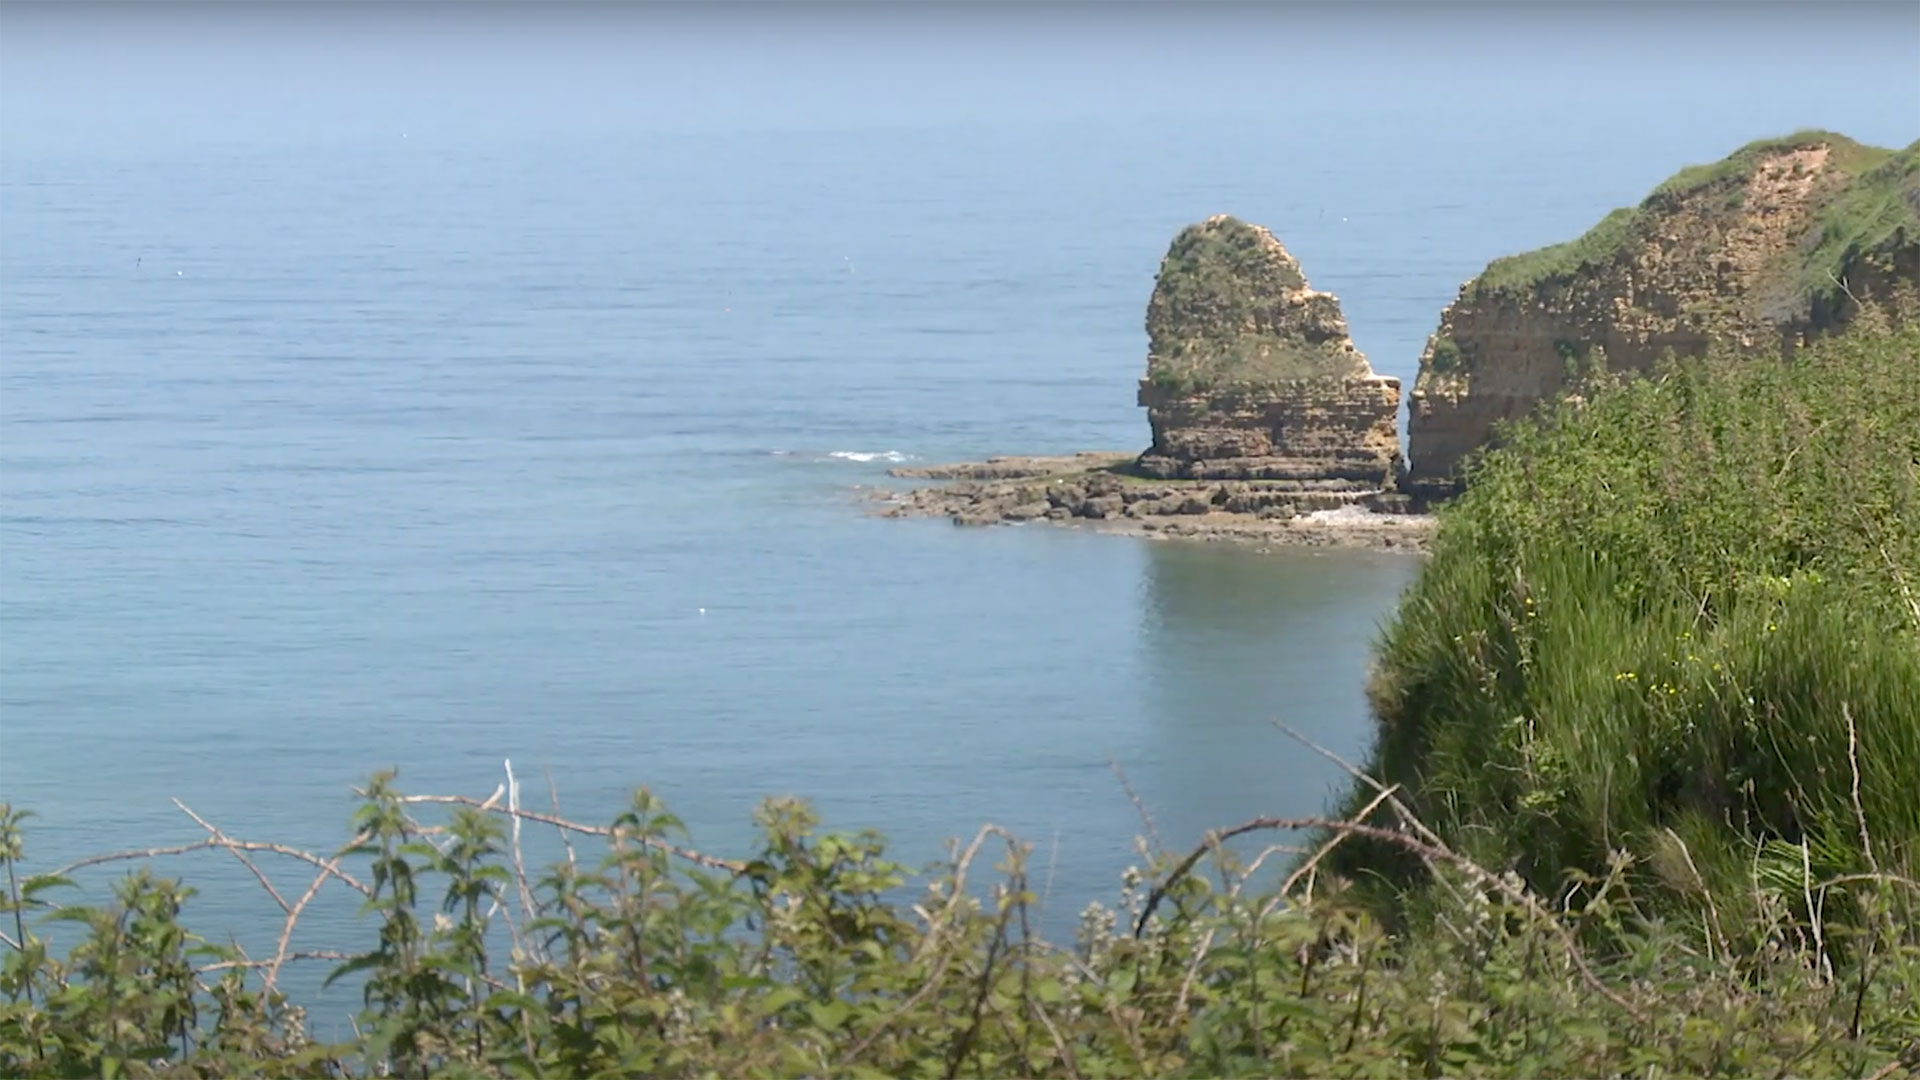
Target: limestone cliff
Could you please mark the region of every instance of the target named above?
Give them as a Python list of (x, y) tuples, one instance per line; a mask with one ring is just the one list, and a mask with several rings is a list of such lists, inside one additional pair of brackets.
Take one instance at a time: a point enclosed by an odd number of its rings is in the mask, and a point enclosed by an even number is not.
[(1137, 400), (1148, 409), (1154, 444), (1137, 461), (1140, 472), (1160, 478), (1252, 480), (1332, 480), (1372, 489), (1391, 489), (1401, 466), (1396, 424), (1399, 402), (1399, 381), (1375, 375), (1352, 341), (1336, 297), (1311, 289), (1297, 262), (1268, 230), (1222, 214), (1182, 230), (1163, 259), (1148, 309), (1149, 358)]
[(1462, 288), (1426, 345), (1410, 401), (1409, 487), (1425, 495), (1444, 495), (1455, 489), (1461, 458), (1488, 441), (1495, 423), (1530, 412), (1542, 399), (1562, 392), (1595, 363), (1616, 370), (1646, 370), (1666, 353), (1698, 354), (1716, 341), (1755, 351), (1777, 351), (1845, 325), (1863, 300), (1897, 299), (1920, 283), (1920, 141), (1899, 152), (1867, 147), (1828, 132), (1808, 132), (1751, 144), (1718, 163), (1686, 169), (1657, 188), (1638, 207), (1616, 210), (1577, 241), (1495, 261)]

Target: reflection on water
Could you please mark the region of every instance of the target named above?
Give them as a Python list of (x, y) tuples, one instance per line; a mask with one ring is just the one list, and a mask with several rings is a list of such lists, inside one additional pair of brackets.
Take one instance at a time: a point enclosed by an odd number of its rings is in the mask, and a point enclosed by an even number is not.
[(1292, 548), (1261, 554), (1201, 544), (1150, 544), (1139, 608), (1139, 666), (1144, 676), (1145, 744), (1154, 789), (1182, 796), (1156, 801), (1164, 841), (1184, 847), (1209, 829), (1261, 814), (1302, 815), (1323, 810), (1340, 777), (1339, 769), (1275, 728), (1278, 720), (1350, 759), (1362, 755), (1371, 729), (1363, 720), (1365, 672), (1379, 628), (1421, 563), (1414, 555)]

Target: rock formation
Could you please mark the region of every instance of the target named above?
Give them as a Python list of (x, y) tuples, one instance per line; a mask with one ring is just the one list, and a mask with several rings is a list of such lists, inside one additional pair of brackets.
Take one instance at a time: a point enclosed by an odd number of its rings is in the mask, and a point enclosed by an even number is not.
[(1597, 363), (1615, 370), (1645, 371), (1667, 353), (1698, 354), (1716, 341), (1755, 351), (1783, 349), (1846, 324), (1864, 299), (1896, 299), (1920, 282), (1920, 142), (1898, 152), (1867, 147), (1830, 133), (1810, 132), (1749, 145), (1718, 163), (1686, 169), (1657, 188), (1638, 207), (1616, 210), (1577, 241), (1494, 261), (1460, 291), (1426, 345), (1410, 401), (1409, 488), (1424, 496), (1444, 496), (1457, 488), (1461, 458), (1488, 441), (1495, 423), (1529, 413), (1543, 398), (1562, 393)]
[(1151, 536), (1233, 540), (1265, 544), (1334, 544), (1396, 550), (1424, 549), (1432, 532), (1432, 519), (1410, 513), (1410, 500), (1395, 487), (1403, 467), (1398, 438), (1399, 382), (1375, 375), (1352, 341), (1336, 298), (1311, 288), (1297, 263), (1269, 231), (1224, 215), (1183, 229), (1164, 258), (1148, 308), (1149, 359), (1137, 400), (1147, 408), (1154, 442), (1144, 454), (1084, 453), (1068, 457), (990, 459), (986, 462), (889, 470), (896, 477), (949, 481), (941, 487), (876, 493), (891, 517), (945, 516), (961, 526), (1051, 521)]
[(1139, 473), (1163, 479), (1281, 481), (1369, 493), (1393, 489), (1401, 464), (1397, 423), (1399, 380), (1375, 375), (1352, 341), (1336, 297), (1311, 289), (1297, 262), (1268, 230), (1222, 214), (1185, 229), (1176, 237), (1162, 263), (1148, 310), (1149, 359), (1137, 400), (1147, 408), (1154, 442), (1136, 463)]

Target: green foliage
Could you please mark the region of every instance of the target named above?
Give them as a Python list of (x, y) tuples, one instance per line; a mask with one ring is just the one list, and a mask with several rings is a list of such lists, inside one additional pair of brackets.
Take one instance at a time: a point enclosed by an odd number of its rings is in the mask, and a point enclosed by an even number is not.
[(1719, 161), (1686, 167), (1659, 185), (1648, 199), (1655, 202), (1672, 202), (1706, 189), (1744, 182), (1764, 157), (1796, 150), (1827, 147), (1832, 155), (1832, 164), (1847, 173), (1857, 173), (1884, 161), (1890, 153), (1885, 149), (1863, 145), (1843, 135), (1819, 129), (1804, 129), (1788, 135), (1753, 141)]
[[(1860, 913), (1817, 893), (1818, 882), (1852, 874), (1920, 874), (1920, 542), (1920, 391), (1913, 380), (1920, 328), (1891, 329), (1871, 311), (1856, 330), (1781, 360), (1739, 360), (1727, 354), (1671, 363), (1645, 379), (1596, 376), (1581, 396), (1500, 432), (1501, 447), (1470, 463), (1467, 492), (1444, 512), (1430, 563), (1386, 632), (1372, 693), (1379, 722), (1373, 767), (1439, 835), (1488, 866), (1510, 867), (1541, 893), (1564, 892), (1570, 875), (1601, 875), (1616, 851), (1633, 854), (1635, 895), (1662, 916), (1718, 921), (1725, 937), (1753, 942), (1773, 934), (1772, 908), (1791, 908), (1804, 933), (1819, 918), (1855, 919)], [(1418, 862), (1375, 844), (1348, 843), (1333, 863), (1373, 881), (1386, 911), (1425, 876)], [(1357, 784), (1353, 804), (1372, 795)]]
[(1440, 374), (1454, 374), (1464, 370), (1465, 363), (1461, 349), (1451, 337), (1442, 335), (1434, 338), (1431, 355), (1431, 370)]
[(1476, 296), (1484, 296), (1492, 293), (1524, 291), (1541, 282), (1570, 279), (1595, 265), (1610, 261), (1630, 242), (1642, 217), (1640, 209), (1620, 208), (1611, 212), (1590, 230), (1574, 240), (1525, 253), (1495, 259), (1470, 286)]
[(1895, 248), (1920, 244), (1920, 140), (1901, 151), (1884, 156), (1830, 203), (1823, 213), (1811, 244), (1797, 268), (1796, 285), (1800, 296), (1832, 295), (1864, 260), (1885, 261)]
[[(1447, 887), (1425, 896), (1422, 933), (1393, 934), (1331, 879), (1307, 873), (1290, 893), (1254, 889), (1251, 864), (1216, 844), (1127, 873), (1116, 905), (1089, 905), (1071, 944), (1041, 939), (1024, 846), (989, 827), (913, 887), (874, 834), (823, 833), (804, 804), (773, 800), (760, 809), (758, 850), (737, 864), (686, 852), (679, 822), (645, 791), (587, 847), (529, 879), (495, 812), (463, 805), (441, 822), (420, 821), (385, 773), (370, 784), (345, 855), (369, 861), (371, 945), (336, 971), (363, 979), (364, 1004), (350, 1042), (316, 1043), (258, 965), (202, 944), (180, 921), (190, 891), (141, 871), (127, 878), (108, 907), (53, 907), (40, 895), (56, 883), (34, 877), (7, 892), (7, 914), (69, 920), (86, 932), (64, 960), (49, 956), (44, 939), (24, 930), (0, 967), (0, 1073), (10, 1076), (1080, 1076), (1278, 1076), (1762, 1074), (1853, 1077), (1920, 1056), (1911, 1002), (1920, 991), (1920, 951), (1901, 884), (1882, 878), (1822, 884), (1823, 898), (1865, 914), (1845, 943), (1861, 965), (1798, 939), (1779, 910), (1762, 945), (1736, 954), (1682, 926), (1641, 917), (1623, 858), (1550, 910), (1518, 884), (1426, 847)], [(22, 856), (17, 814), (0, 811), (0, 851), (10, 872)], [(1605, 933), (1605, 955), (1568, 944), (1581, 931)], [(987, 842), (1004, 841), (1004, 857), (982, 883)]]
[(1572, 241), (1494, 260), (1469, 288), (1476, 298), (1527, 292), (1549, 284), (1564, 284), (1609, 264), (1647, 235), (1659, 216), (1673, 212), (1683, 201), (1704, 199), (1715, 210), (1734, 214), (1745, 205), (1745, 184), (1763, 158), (1791, 150), (1825, 146), (1829, 151), (1828, 168), (1833, 178), (1816, 197), (1815, 218), (1807, 239), (1778, 271), (1789, 298), (1803, 306), (1810, 297), (1838, 292), (1835, 279), (1844, 280), (1859, 258), (1883, 255), (1920, 237), (1920, 142), (1898, 152), (1864, 145), (1832, 132), (1811, 130), (1755, 141), (1717, 162), (1687, 167), (1655, 188), (1638, 206), (1616, 209), (1586, 233)]
[(1350, 347), (1336, 301), (1325, 295), (1300, 296), (1307, 283), (1297, 264), (1266, 230), (1223, 215), (1181, 230), (1163, 259), (1148, 308), (1149, 382), (1177, 394), (1240, 390), (1285, 381), (1366, 374), (1363, 359)]

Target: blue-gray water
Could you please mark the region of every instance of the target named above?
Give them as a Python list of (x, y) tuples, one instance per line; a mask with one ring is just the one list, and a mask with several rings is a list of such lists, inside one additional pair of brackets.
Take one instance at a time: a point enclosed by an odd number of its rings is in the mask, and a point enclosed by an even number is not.
[[(1369, 645), (1418, 563), (1406, 557), (1157, 544), (1042, 527), (977, 531), (868, 517), (853, 488), (882, 482), (890, 461), (1142, 446), (1143, 309), (1163, 247), (1180, 226), (1219, 211), (1271, 225), (1344, 311), (1376, 368), (1410, 381), (1421, 344), (1459, 284), (1493, 256), (1570, 237), (1684, 164), (1718, 157), (1748, 139), (1817, 124), (1900, 145), (1920, 134), (1912, 71), (1855, 72), (1845, 56), (1800, 58), (1856, 92), (1705, 74), (1612, 94), (1583, 74), (1565, 93), (1505, 91), (1465, 112), (1434, 66), (1268, 110), (1245, 97), (1172, 115), (1135, 96), (1057, 116), (1009, 95), (970, 108), (757, 123), (750, 108), (676, 124), (507, 110), (494, 125), (421, 91), (394, 108), (325, 112), (333, 84), (308, 70), (307, 113), (245, 112), (246, 79), (219, 115), (170, 108), (159, 85), (105, 90), (15, 42), (0, 202), (0, 798), (33, 809), (32, 864), (200, 836), (167, 800), (175, 795), (236, 835), (323, 847), (344, 838), (349, 785), (390, 764), (409, 790), (490, 793), (509, 757), (538, 800), (549, 768), (571, 815), (605, 820), (640, 783), (663, 793), (705, 847), (736, 852), (757, 799), (789, 791), (814, 799), (832, 826), (879, 826), (914, 863), (989, 820), (1035, 841), (1060, 913), (1109, 892), (1140, 824), (1107, 763), (1119, 761), (1171, 845), (1253, 814), (1321, 810), (1339, 774), (1273, 729), (1281, 718), (1348, 755), (1364, 754)], [(193, 922), (258, 941), (275, 913), (236, 866), (199, 859)], [(352, 916), (346, 905), (315, 913), (311, 945), (328, 945)]]

